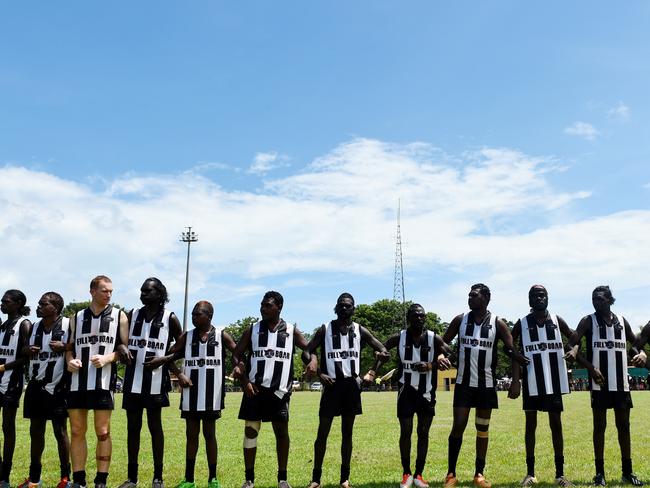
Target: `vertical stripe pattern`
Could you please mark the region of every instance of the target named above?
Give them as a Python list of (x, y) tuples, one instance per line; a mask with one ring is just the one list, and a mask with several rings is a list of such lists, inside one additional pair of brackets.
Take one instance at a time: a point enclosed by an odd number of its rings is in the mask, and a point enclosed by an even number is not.
[(169, 320), (171, 312), (164, 308), (161, 313), (147, 323), (145, 316), (145, 307), (133, 311), (129, 331), (128, 347), (133, 357), (132, 363), (126, 366), (124, 386), (124, 391), (137, 394), (160, 394), (166, 391), (169, 385), (168, 370), (166, 366), (160, 367), (153, 370), (144, 367), (144, 362), (152, 358), (164, 356), (168, 350), (170, 337), (169, 330)]
[(486, 388), (495, 388), (494, 374), (496, 367), (496, 316), (491, 314), (487, 324), (478, 324), (468, 320), (470, 314), (464, 314), (459, 330), (458, 353), (458, 367), (456, 383), (471, 387)]
[(65, 361), (65, 352), (53, 352), (50, 346), (50, 341), (60, 341), (67, 344), (69, 333), (69, 318), (65, 317), (61, 317), (54, 325), (54, 327), (48, 333), (43, 326), (42, 321), (39, 321), (33, 325), (32, 332), (29, 342), (29, 346), (36, 346), (40, 348), (40, 352), (34, 357), (30, 359), (29, 368), (29, 379), (42, 382), (45, 390), (52, 395), (59, 384), (65, 373), (66, 366)]
[[(435, 332), (429, 330), (425, 330), (425, 334), (426, 340), (423, 344), (415, 345), (407, 329), (402, 329), (400, 333), (398, 349), (399, 359), (398, 367), (399, 375), (399, 383), (413, 388), (427, 400), (431, 402), (432, 396), (432, 392), (435, 392), (437, 376), (437, 371), (434, 361), (434, 342)], [(434, 369), (424, 372), (419, 372), (412, 368), (413, 363), (428, 362), (434, 364)]]
[(199, 332), (195, 328), (187, 333), (185, 347), (183, 372), (192, 380), (192, 386), (182, 389), (181, 402), (181, 410), (193, 412), (207, 412), (223, 410), (225, 396), (224, 367), (224, 353), (222, 332), (223, 328), (212, 327), (206, 341), (201, 341)]
[(526, 373), (523, 378), (524, 388), (524, 393), (530, 396), (537, 396), (553, 394), (565, 394), (569, 393), (568, 375), (564, 355), (564, 348), (558, 323), (557, 316), (551, 314), (543, 326), (539, 327), (536, 323), (533, 315), (530, 314), (520, 320), (521, 326), (521, 334), (522, 352), (530, 361), (526, 368)]
[(322, 359), (321, 364), (325, 364), (326, 374), (331, 377), (337, 379), (352, 378), (359, 380), (360, 364), (360, 352), (361, 344), (359, 324), (353, 322), (347, 333), (348, 334), (341, 334), (339, 329), (330, 322), (325, 327), (324, 345), (322, 349)]
[(252, 326), (251, 337), (251, 349), (249, 361), (249, 380), (255, 384), (271, 389), (279, 398), (283, 398), (289, 391), (293, 375), (293, 344), (294, 326), (282, 320), (273, 333), (260, 321)]
[(617, 322), (606, 326), (605, 322), (600, 325), (595, 314), (591, 314), (592, 326), (591, 346), (588, 350), (589, 358), (594, 367), (599, 369), (605, 378), (606, 386), (601, 388), (592, 378), (591, 387), (594, 391), (608, 390), (613, 391), (629, 391), (629, 387), (627, 371), (627, 363), (626, 338), (624, 323), (624, 317), (616, 315)]
[(120, 310), (109, 305), (99, 316), (94, 316), (89, 307), (76, 314), (74, 337), (74, 350), (75, 358), (81, 359), (82, 365), (80, 369), (72, 373), (70, 391), (91, 391), (100, 390), (113, 391), (116, 373), (116, 363), (108, 363), (101, 368), (95, 368), (90, 361), (93, 356), (107, 354), (114, 352), (118, 337)]
[[(0, 364), (5, 364), (15, 361), (17, 356), (17, 351), (20, 333), (20, 325), (27, 317), (21, 316), (10, 326), (4, 323), (0, 328)], [(16, 369), (0, 372), (0, 393), (5, 394), (11, 385), (12, 389), (18, 386), (22, 389), (23, 379), (23, 373), (22, 368), (14, 368)]]

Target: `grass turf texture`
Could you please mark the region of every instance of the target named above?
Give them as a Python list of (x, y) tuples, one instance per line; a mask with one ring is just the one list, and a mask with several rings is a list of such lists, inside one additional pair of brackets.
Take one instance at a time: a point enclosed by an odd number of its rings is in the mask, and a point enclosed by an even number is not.
[[(401, 477), (401, 466), (398, 447), (399, 425), (396, 416), (396, 392), (366, 392), (362, 395), (364, 414), (358, 417), (355, 425), (351, 480), (355, 488), (397, 487)], [(504, 392), (499, 392), (500, 408), (493, 413), (490, 429), (490, 444), (487, 457), (486, 476), (496, 486), (517, 486), (526, 473), (524, 439), (524, 414), (521, 408), (521, 398), (509, 401)], [(592, 419), (588, 392), (576, 392), (564, 397), (565, 475), (576, 484), (589, 485), (594, 474), (592, 439)], [(319, 393), (297, 392), (292, 396), (289, 425), (291, 441), (288, 471), (290, 484), (295, 487), (306, 487), (310, 481), (313, 458), (313, 448), (318, 422)], [(224, 488), (239, 488), (244, 478), (242, 450), (243, 422), (237, 419), (241, 393), (229, 393), (226, 399), (226, 409), (217, 424), (217, 435), (219, 450), (218, 477)], [(432, 486), (441, 486), (447, 469), (447, 442), (452, 420), (452, 392), (438, 392), (436, 413), (430, 433), (430, 443), (424, 475)], [(163, 410), (163, 424), (166, 436), (164, 477), (167, 488), (175, 486), (184, 477), (185, 457), (185, 423), (178, 415), (179, 394), (172, 394), (172, 406)], [(632, 392), (635, 408), (631, 411), (632, 453), (635, 472), (643, 482), (650, 481), (649, 448), (650, 392)], [(117, 486), (127, 477), (126, 414), (121, 408), (122, 396), (116, 394), (116, 405), (111, 424), (113, 454), (108, 486)], [(256, 488), (276, 487), (276, 462), (273, 431), (270, 424), (263, 424), (259, 437), (256, 470)], [(554, 462), (547, 414), (539, 413), (538, 418), (536, 460), (536, 474), (541, 486), (554, 486)], [(17, 421), (17, 443), (11, 482), (14, 487), (27, 476), (29, 465), (29, 422), (23, 418), (20, 408)], [(323, 469), (323, 487), (338, 487), (340, 458), (340, 420), (334, 420)], [(620, 457), (613, 415), (610, 411), (606, 436), (605, 464), (608, 486), (620, 485)], [(472, 412), (458, 463), (459, 486), (473, 486), (475, 431)], [(48, 425), (43, 463), (43, 481), (45, 487), (55, 486), (60, 475), (55, 440)], [(152, 458), (149, 433), (144, 419), (141, 444), (139, 486), (151, 486)], [(207, 465), (202, 437), (197, 458), (195, 479), (198, 487), (207, 487)], [(94, 451), (95, 441), (90, 412), (88, 441), (89, 445), (88, 480), (92, 481), (95, 471)], [(411, 464), (415, 463), (415, 431)]]

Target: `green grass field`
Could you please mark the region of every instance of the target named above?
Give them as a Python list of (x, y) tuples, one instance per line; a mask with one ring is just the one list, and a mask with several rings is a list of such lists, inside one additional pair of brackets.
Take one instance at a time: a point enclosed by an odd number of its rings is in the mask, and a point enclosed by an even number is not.
[[(355, 488), (397, 487), (401, 476), (401, 466), (398, 448), (399, 425), (396, 416), (396, 393), (365, 392), (362, 397), (364, 414), (358, 418), (355, 427), (351, 479)], [(499, 393), (500, 409), (493, 413), (490, 431), (490, 446), (487, 459), (486, 476), (497, 486), (517, 486), (525, 474), (524, 421), (521, 400), (508, 400), (504, 393)], [(578, 392), (564, 397), (565, 474), (577, 484), (589, 485), (593, 474), (593, 454), (591, 438), (591, 415), (588, 392)], [(310, 481), (320, 393), (298, 392), (292, 396), (290, 424), (291, 444), (289, 464), (289, 480), (294, 487), (306, 487)], [(224, 488), (239, 488), (243, 480), (242, 440), (243, 424), (237, 417), (241, 394), (228, 394), (223, 418), (217, 422), (219, 451), (218, 475)], [(424, 475), (433, 486), (440, 486), (446, 473), (447, 441), (452, 418), (452, 393), (439, 392), (435, 418), (430, 433), (430, 447)], [(164, 411), (166, 446), (164, 479), (168, 487), (174, 486), (184, 475), (185, 425), (178, 412), (179, 395), (173, 394), (171, 407)], [(644, 481), (650, 481), (649, 446), (650, 392), (633, 392), (634, 408), (631, 415), (634, 471)], [(112, 420), (113, 456), (108, 486), (117, 486), (125, 479), (127, 470), (126, 437), (126, 416), (122, 408), (116, 408)], [(270, 424), (264, 424), (259, 439), (256, 472), (256, 488), (276, 487), (276, 464), (273, 433)], [(552, 486), (554, 474), (553, 454), (546, 414), (539, 414), (536, 453), (538, 486)], [(17, 424), (17, 443), (11, 485), (21, 482), (28, 473), (29, 459), (29, 425), (19, 412)], [(322, 478), (325, 487), (338, 487), (340, 455), (339, 423), (335, 420), (330, 437)], [(616, 486), (620, 476), (620, 460), (613, 414), (609, 414), (606, 442), (606, 469), (609, 486)], [(458, 475), (462, 486), (471, 486), (474, 466), (474, 449), (475, 429), (470, 421), (458, 465)], [(53, 486), (58, 480), (59, 470), (54, 438), (48, 426), (43, 467), (44, 486)], [(140, 457), (140, 486), (150, 486), (152, 467), (150, 439), (144, 422)], [(207, 486), (207, 469), (202, 442), (197, 462), (196, 478), (198, 487)], [(88, 437), (91, 454), (87, 470), (91, 481), (94, 475), (94, 433)], [(116, 404), (121, 407), (121, 395), (116, 395)]]

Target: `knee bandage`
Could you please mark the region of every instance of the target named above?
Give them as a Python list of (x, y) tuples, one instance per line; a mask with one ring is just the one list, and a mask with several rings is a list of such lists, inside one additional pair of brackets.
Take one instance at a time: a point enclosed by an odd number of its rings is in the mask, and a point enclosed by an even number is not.
[(475, 422), (477, 433), (477, 438), (488, 438), (488, 432), (490, 420), (489, 418), (476, 417)]
[(245, 420), (245, 427), (243, 443), (243, 447), (246, 449), (255, 448), (257, 445), (257, 441), (258, 433), (261, 427), (261, 421), (253, 421)]

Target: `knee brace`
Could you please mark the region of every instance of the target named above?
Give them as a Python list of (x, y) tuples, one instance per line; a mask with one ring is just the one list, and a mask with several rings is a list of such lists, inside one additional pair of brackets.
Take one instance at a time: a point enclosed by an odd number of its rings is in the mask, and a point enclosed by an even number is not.
[(261, 421), (253, 421), (245, 420), (245, 426), (243, 444), (244, 449), (256, 448), (257, 442), (258, 433), (261, 427)]
[(477, 433), (477, 438), (488, 438), (488, 432), (490, 420), (489, 418), (476, 417), (475, 422)]

